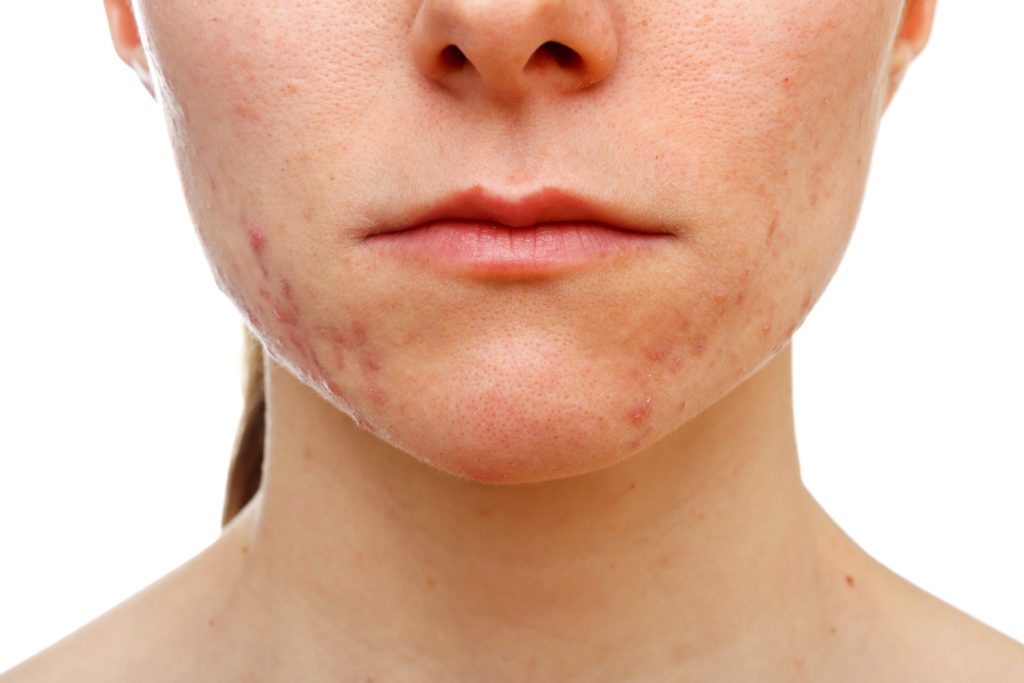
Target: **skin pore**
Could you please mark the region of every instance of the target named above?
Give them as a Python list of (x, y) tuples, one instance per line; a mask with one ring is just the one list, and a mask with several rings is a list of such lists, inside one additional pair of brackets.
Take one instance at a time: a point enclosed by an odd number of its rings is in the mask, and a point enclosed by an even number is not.
[[(834, 273), (855, 223), (878, 122), (904, 70), (926, 42), (935, 3), (928, 0), (702, 2), (671, 0), (410, 0), (320, 3), (165, 0), (105, 0), (115, 45), (164, 107), (192, 216), (218, 282), (266, 347), (268, 429), (263, 488), (215, 544), (168, 577), (72, 637), (23, 672), (28, 681), (72, 660), (80, 680), (110, 679), (109, 643), (131, 642), (115, 669), (124, 680), (563, 681), (811, 681), (1009, 680), (1011, 644), (890, 574), (847, 539), (802, 487), (793, 430), (789, 340)], [(551, 275), (483, 277), (377, 249), (372, 234), (383, 226), (406, 225), (426, 205), (457, 193), (520, 198), (553, 189), (601, 202), (614, 218), (665, 235), (665, 241)]]

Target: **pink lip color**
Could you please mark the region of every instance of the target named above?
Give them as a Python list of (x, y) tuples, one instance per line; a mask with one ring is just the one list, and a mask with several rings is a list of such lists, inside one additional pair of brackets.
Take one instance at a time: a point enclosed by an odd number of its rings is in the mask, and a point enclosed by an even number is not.
[(671, 238), (667, 233), (620, 227), (627, 219), (608, 209), (557, 190), (546, 190), (515, 201), (496, 197), (476, 188), (419, 213), (404, 227), (376, 231), (366, 237), (378, 249), (397, 252), (428, 262), (460, 271), (487, 276), (525, 276), (555, 273), (627, 250), (653, 246)]

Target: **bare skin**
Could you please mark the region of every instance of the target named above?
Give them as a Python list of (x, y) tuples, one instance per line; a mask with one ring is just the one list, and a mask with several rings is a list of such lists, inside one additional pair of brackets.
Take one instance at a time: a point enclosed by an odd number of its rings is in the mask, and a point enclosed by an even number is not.
[(511, 488), (460, 481), (381, 447), (355, 425), (336, 422), (333, 408), (279, 367), (271, 372), (272, 423), (266, 486), (212, 546), (178, 570), (4, 677), (4, 683), (52, 680), (451, 681), (1014, 681), (1024, 676), (1024, 648), (895, 576), (854, 545), (809, 496), (800, 482), (789, 409), (788, 350), (675, 436), (618, 466), (576, 478)]
[[(835, 269), (854, 223), (877, 122), (910, 60), (925, 44), (934, 3), (768, 1), (751, 7), (712, 2), (503, 3), (500, 7), (468, 2), (381, 2), (372, 11), (337, 5), (168, 0), (136, 3), (141, 25), (123, 0), (106, 1), (116, 46), (165, 106), (193, 215), (216, 275), (267, 347), (268, 435), (263, 487), (215, 544), (170, 575), (2, 678), (5, 683), (70, 679), (82, 681), (1011, 681), (1024, 679), (1024, 648), (894, 576), (853, 544), (814, 501), (801, 483), (793, 425), (788, 341)], [(369, 252), (359, 226), (372, 217), (399, 220), (417, 192), (445, 193), (450, 179), (515, 195), (558, 182), (611, 201), (620, 213), (660, 227), (669, 238), (662, 248), (602, 260), (591, 268), (520, 280), (475, 277)], [(506, 59), (558, 37), (576, 51), (583, 67), (522, 68)], [(458, 44), (476, 71), (434, 59), (447, 44)]]

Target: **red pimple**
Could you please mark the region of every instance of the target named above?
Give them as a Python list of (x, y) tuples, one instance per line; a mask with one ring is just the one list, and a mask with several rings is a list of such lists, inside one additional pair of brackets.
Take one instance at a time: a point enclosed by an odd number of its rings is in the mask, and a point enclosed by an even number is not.
[(253, 222), (248, 225), (246, 232), (247, 238), (250, 246), (257, 256), (261, 255), (265, 245), (266, 241), (265, 233), (262, 227), (259, 223)]
[(774, 237), (776, 233), (779, 226), (779, 216), (777, 212), (768, 226), (767, 235), (767, 241), (771, 241)]
[(630, 420), (638, 427), (646, 424), (650, 417), (652, 410), (652, 396), (647, 396), (644, 400), (638, 403), (630, 412)]

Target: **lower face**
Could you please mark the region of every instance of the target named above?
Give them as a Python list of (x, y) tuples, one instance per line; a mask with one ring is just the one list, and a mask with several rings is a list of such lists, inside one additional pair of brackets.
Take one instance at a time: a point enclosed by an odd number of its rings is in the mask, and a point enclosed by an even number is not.
[[(887, 85), (888, 53), (901, 9), (896, 0), (720, 2), (625, 0), (613, 4), (619, 56), (609, 76), (585, 91), (566, 93), (537, 87), (513, 105), (479, 92), (454, 94), (417, 71), (407, 42), (419, 2), (337, 3), (141, 0), (140, 16), (195, 224), (221, 287), (233, 299), (271, 355), (361, 426), (410, 455), (454, 474), (480, 481), (525, 482), (574, 475), (618, 462), (669, 434), (726, 394), (782, 349), (831, 278), (853, 229)], [(438, 199), (464, 191), (520, 196), (554, 188), (615, 206), (663, 237), (587, 255), (565, 267), (493, 270), (387, 247), (367, 235)]]

